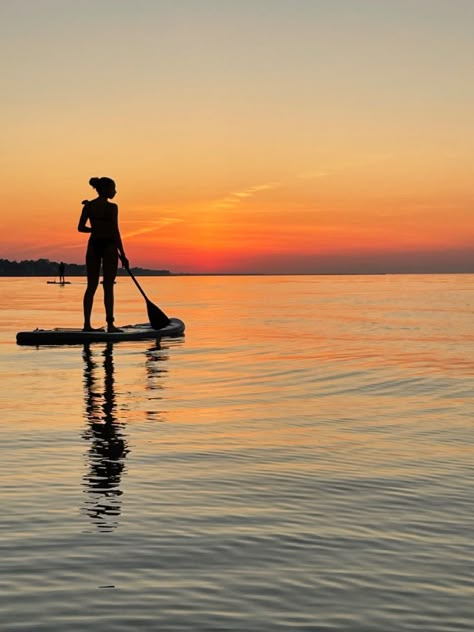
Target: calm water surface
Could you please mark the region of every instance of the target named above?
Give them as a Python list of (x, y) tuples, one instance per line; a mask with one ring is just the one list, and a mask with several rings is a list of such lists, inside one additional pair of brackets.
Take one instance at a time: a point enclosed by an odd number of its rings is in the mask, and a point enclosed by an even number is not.
[[(474, 275), (444, 276), (302, 277), (196, 277), (142, 278), (143, 286), (155, 304), (187, 322), (186, 336), (175, 340), (38, 348), (16, 346), (15, 331), (37, 327), (81, 326), (82, 278), (65, 287), (47, 285), (44, 279), (0, 279), (0, 353), (2, 372), (0, 435), (0, 629), (10, 632), (230, 631), (449, 632), (474, 629), (474, 431)], [(116, 287), (118, 325), (146, 321), (146, 309), (130, 279), (120, 278)], [(103, 307), (98, 293), (94, 325), (103, 325)]]

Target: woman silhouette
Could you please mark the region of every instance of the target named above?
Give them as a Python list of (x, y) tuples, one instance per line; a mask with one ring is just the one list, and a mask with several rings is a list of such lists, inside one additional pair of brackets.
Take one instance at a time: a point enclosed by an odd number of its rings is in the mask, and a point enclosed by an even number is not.
[(102, 264), (104, 299), (107, 327), (108, 332), (120, 331), (114, 324), (114, 283), (117, 272), (119, 255), (124, 267), (128, 268), (128, 263), (123, 246), (118, 223), (118, 208), (116, 204), (108, 201), (116, 195), (116, 186), (114, 181), (107, 177), (92, 177), (88, 183), (98, 192), (98, 197), (91, 201), (83, 201), (83, 207), (78, 226), (78, 232), (90, 233), (86, 255), (87, 285), (83, 300), (84, 322), (84, 331), (92, 331), (91, 318), (94, 296), (99, 283), (100, 271)]

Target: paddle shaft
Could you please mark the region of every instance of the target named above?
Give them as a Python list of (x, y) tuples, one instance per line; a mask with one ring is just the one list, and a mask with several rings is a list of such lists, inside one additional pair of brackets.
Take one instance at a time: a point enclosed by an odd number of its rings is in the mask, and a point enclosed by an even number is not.
[(149, 301), (149, 300), (141, 286), (139, 284), (135, 277), (128, 266), (126, 269), (133, 281), (144, 298), (148, 303)]

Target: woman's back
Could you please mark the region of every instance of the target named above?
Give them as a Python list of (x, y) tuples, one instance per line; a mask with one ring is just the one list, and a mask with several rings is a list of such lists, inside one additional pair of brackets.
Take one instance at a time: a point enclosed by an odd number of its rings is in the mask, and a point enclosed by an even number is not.
[(118, 229), (117, 218), (118, 212), (117, 205), (101, 198), (98, 198), (87, 203), (87, 213), (89, 218), (91, 229), (91, 238), (106, 239), (116, 237)]

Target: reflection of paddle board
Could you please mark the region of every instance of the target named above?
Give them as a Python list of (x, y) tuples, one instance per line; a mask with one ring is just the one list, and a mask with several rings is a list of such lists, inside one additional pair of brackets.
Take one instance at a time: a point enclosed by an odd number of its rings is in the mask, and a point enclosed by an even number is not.
[(68, 281), (61, 282), (57, 281), (47, 281), (47, 284), (55, 284), (62, 285), (69, 284), (72, 282)]
[(185, 328), (184, 322), (177, 318), (170, 318), (170, 323), (165, 327), (156, 331), (148, 324), (129, 325), (122, 327), (120, 332), (109, 333), (104, 330), (89, 332), (85, 332), (80, 329), (57, 328), (48, 330), (42, 329), (37, 329), (30, 331), (18, 332), (16, 336), (17, 343), (21, 345), (49, 345), (80, 344), (96, 342), (113, 342), (137, 340), (152, 339), (159, 339), (163, 337), (170, 337), (182, 335)]

